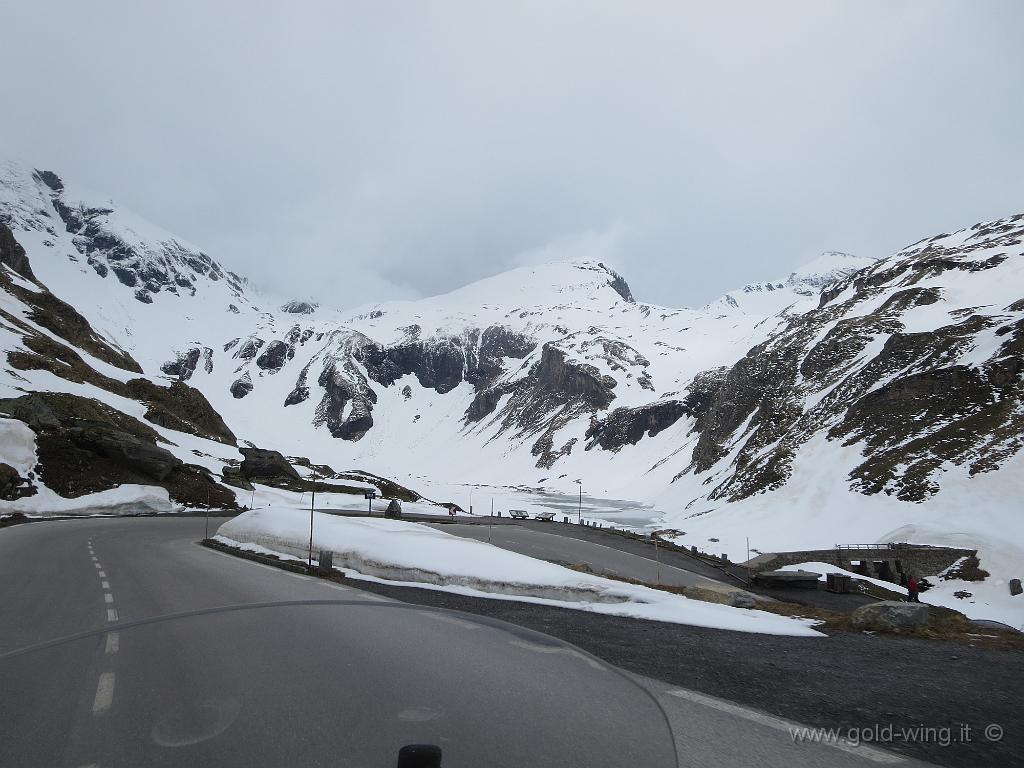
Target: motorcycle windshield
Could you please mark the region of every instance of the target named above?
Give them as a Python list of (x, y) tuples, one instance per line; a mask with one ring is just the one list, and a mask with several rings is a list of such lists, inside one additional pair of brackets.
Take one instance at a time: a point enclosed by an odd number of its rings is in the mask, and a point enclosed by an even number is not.
[(363, 600), (240, 606), (117, 625), (0, 655), (0, 765), (93, 766), (394, 766), (404, 744), (432, 744), (441, 748), (444, 767), (535, 766), (676, 766), (676, 748), (665, 716), (654, 699), (626, 675), (574, 647), (544, 635), (485, 618), (397, 603)]

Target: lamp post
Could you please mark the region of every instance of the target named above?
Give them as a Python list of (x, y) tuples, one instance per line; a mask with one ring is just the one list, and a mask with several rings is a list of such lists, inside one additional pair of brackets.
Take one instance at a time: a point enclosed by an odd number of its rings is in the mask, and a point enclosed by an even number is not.
[(469, 501), (469, 514), (472, 515), (473, 513), (473, 505), (472, 501), (473, 495), (473, 486), (470, 486)]
[(579, 495), (578, 518), (578, 524), (581, 524), (582, 506), (582, 483), (580, 479), (575, 481), (579, 486)]

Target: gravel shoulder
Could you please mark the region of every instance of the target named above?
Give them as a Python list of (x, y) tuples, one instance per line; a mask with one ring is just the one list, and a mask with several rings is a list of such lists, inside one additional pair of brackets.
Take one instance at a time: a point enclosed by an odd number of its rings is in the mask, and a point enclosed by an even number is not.
[[(346, 580), (347, 585), (410, 603), (446, 608), (500, 619), (563, 639), (625, 670), (735, 702), (809, 725), (847, 729), (879, 728), (950, 727), (958, 735), (961, 722), (971, 725), (971, 742), (942, 745), (940, 735), (930, 739), (897, 739), (883, 747), (915, 758), (949, 766), (1024, 766), (1024, 739), (1020, 727), (1020, 702), (1024, 696), (1024, 653), (918, 639), (842, 632), (825, 638), (796, 638), (740, 633), (600, 615), (533, 604), (461, 596), (438, 591)], [(1004, 737), (998, 742), (987, 741), (982, 732), (991, 723), (1003, 727)]]

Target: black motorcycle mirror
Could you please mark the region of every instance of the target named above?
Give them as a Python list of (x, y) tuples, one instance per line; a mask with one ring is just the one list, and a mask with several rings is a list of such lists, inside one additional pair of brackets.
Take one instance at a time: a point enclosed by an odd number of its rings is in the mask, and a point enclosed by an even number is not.
[(442, 749), (436, 745), (422, 744), (413, 744), (402, 747), (399, 752), (397, 768), (441, 768)]

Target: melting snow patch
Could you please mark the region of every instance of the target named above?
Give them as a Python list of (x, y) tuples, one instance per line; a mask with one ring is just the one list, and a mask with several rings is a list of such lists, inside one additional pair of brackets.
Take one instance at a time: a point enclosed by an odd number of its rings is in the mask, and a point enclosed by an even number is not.
[[(315, 512), (313, 523), (313, 551), (332, 550), (335, 565), (352, 577), (379, 582), (430, 588), (473, 596), (524, 601), (607, 614), (747, 632), (805, 636), (821, 636), (812, 627), (815, 621), (784, 617), (762, 611), (736, 608), (688, 599), (678, 595), (582, 573), (470, 539), (457, 537), (420, 524), (392, 520), (342, 517)], [(255, 545), (277, 554), (306, 559), (309, 545), (309, 512), (279, 509), (249, 511), (221, 525), (217, 538), (228, 545)]]

